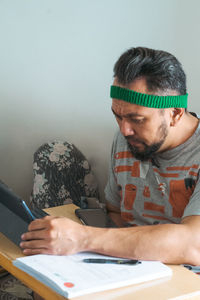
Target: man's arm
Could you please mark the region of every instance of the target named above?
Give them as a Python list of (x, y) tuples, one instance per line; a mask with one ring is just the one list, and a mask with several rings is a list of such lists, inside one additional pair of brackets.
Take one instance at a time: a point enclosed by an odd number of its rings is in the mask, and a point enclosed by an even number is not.
[(200, 265), (200, 216), (192, 216), (184, 219), (181, 224), (168, 224), (141, 226), (108, 230), (102, 235), (103, 239), (97, 237), (101, 236), (101, 232), (97, 230), (95, 234), (96, 238), (93, 238), (91, 233), (91, 239), (89, 243), (90, 247), (88, 250), (102, 253), (102, 254), (118, 256), (129, 258), (145, 260), (159, 260), (166, 263), (178, 264), (185, 263), (196, 265)]
[(81, 225), (66, 218), (61, 218), (47, 217), (33, 221), (29, 226), (29, 232), (23, 235), (23, 241), (20, 245), (24, 250), (24, 254), (30, 255), (35, 254), (45, 254), (67, 255), (82, 251), (90, 251), (120, 257), (147, 260), (159, 260), (166, 263), (179, 264), (184, 263), (200, 265), (200, 216), (191, 216), (185, 218), (181, 224), (167, 224), (143, 226), (124, 228), (97, 228)]

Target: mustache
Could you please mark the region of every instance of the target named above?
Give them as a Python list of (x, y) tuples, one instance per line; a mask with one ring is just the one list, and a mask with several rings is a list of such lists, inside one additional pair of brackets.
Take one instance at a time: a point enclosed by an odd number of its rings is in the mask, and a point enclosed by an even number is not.
[(130, 142), (130, 141), (143, 144), (144, 145), (146, 145), (143, 141), (134, 137), (130, 136), (126, 136), (125, 138), (129, 144)]

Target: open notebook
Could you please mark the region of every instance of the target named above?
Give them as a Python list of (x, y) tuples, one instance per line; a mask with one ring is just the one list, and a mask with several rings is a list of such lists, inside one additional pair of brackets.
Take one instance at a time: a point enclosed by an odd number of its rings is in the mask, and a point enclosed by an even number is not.
[(13, 263), (14, 265), (48, 286), (64, 297), (71, 298), (90, 293), (111, 289), (161, 278), (172, 275), (172, 270), (167, 266), (157, 261), (143, 261), (139, 264), (135, 265), (109, 264), (87, 263), (83, 262), (83, 259), (90, 258), (112, 258), (92, 253), (86, 252), (68, 256), (42, 255), (37, 255), (19, 258), (16, 259)]

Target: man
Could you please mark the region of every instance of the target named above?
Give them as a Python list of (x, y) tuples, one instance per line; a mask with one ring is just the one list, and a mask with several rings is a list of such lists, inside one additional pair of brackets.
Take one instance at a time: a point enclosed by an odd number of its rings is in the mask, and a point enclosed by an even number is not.
[(59, 218), (47, 217), (43, 219), (33, 221), (29, 227), (29, 232), (23, 235), (21, 245), (26, 255), (42, 253), (65, 255), (83, 251), (91, 251), (121, 257), (146, 260), (159, 260), (166, 263), (200, 265), (200, 213), (199, 192), (200, 186), (198, 177), (200, 161), (200, 150), (199, 121), (196, 115), (189, 113), (186, 109), (187, 105), (186, 82), (185, 74), (181, 65), (175, 57), (167, 52), (138, 47), (130, 49), (123, 54), (116, 63), (114, 69), (114, 82), (111, 88), (112, 110), (116, 118), (120, 131), (116, 134), (113, 145), (109, 178), (106, 189), (107, 207), (110, 215), (120, 228), (110, 229), (94, 228), (87, 226), (80, 225), (66, 218)]

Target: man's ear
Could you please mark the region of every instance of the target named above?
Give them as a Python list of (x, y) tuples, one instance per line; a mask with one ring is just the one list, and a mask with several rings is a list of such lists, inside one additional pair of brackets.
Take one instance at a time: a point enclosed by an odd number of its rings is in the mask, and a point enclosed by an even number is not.
[(173, 126), (177, 126), (175, 125), (179, 122), (183, 115), (185, 110), (184, 108), (172, 108), (171, 113), (171, 120), (170, 125)]

